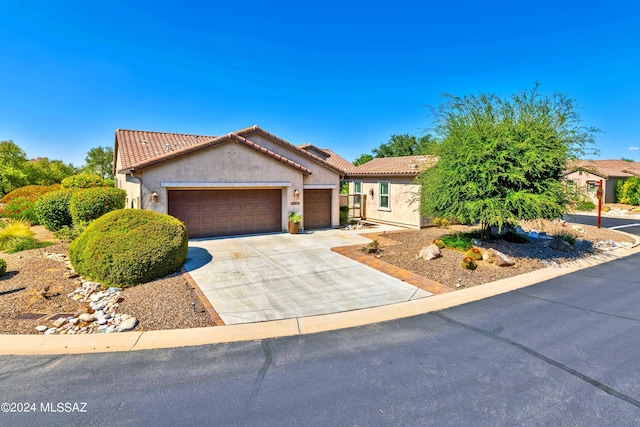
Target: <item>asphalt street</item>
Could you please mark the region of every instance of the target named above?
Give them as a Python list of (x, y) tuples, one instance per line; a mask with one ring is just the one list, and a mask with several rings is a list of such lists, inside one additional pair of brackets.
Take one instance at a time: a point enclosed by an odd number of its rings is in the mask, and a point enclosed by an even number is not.
[(627, 426), (640, 424), (640, 298), (639, 255), (630, 256), (516, 291), (435, 313), (363, 327), (310, 335), (241, 343), (122, 353), (60, 356), (0, 357), (0, 426), (108, 425), (112, 426), (181, 425), (316, 426), (361, 425), (365, 426), (412, 425), (488, 426), (517, 425), (588, 426)]

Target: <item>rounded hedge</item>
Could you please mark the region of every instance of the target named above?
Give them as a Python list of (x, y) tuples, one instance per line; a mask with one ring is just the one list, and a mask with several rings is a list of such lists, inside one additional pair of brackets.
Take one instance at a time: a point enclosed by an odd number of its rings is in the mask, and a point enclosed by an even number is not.
[(65, 226), (72, 226), (72, 218), (69, 209), (70, 200), (75, 190), (71, 189), (63, 189), (56, 191), (47, 193), (42, 195), (38, 200), (36, 204), (35, 210), (41, 224), (51, 231), (55, 231), (59, 230)]
[(125, 287), (147, 282), (157, 279), (179, 270), (186, 260), (188, 244), (188, 235), (184, 224), (176, 218), (149, 210), (133, 209), (122, 209), (107, 213), (91, 223), (69, 246), (69, 256), (74, 269), (80, 274), (91, 280), (99, 281), (105, 286), (115, 285)]
[(0, 277), (4, 276), (6, 273), (7, 264), (5, 260), (1, 258), (0, 259)]
[(64, 178), (61, 183), (62, 188), (85, 188), (100, 187), (104, 185), (104, 180), (100, 176), (92, 174), (82, 173)]
[(69, 207), (69, 211), (71, 215), (73, 224), (79, 224), (92, 221), (111, 211), (125, 208), (126, 192), (120, 189), (105, 187), (94, 187), (96, 188), (82, 189), (74, 193), (70, 200)]

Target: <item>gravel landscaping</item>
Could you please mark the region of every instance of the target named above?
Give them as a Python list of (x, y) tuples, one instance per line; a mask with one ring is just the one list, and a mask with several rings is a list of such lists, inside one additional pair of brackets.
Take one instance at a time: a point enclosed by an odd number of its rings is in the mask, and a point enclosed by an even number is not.
[(540, 239), (530, 239), (530, 243), (524, 244), (512, 243), (501, 240), (492, 240), (483, 244), (483, 249), (493, 248), (505, 254), (515, 265), (508, 267), (499, 267), (485, 261), (478, 261), (476, 270), (464, 270), (461, 265), (463, 252), (445, 248), (441, 250), (442, 257), (427, 261), (416, 257), (422, 248), (428, 246), (436, 239), (445, 234), (478, 230), (478, 227), (474, 227), (455, 225), (446, 229), (431, 227), (420, 230), (386, 233), (383, 236), (398, 243), (381, 245), (382, 250), (378, 255), (381, 260), (456, 289), (459, 282), (465, 287), (475, 286), (501, 279), (515, 276), (599, 252), (595, 247), (598, 242), (612, 241), (630, 245), (636, 241), (628, 235), (611, 230), (582, 225), (560, 224), (547, 221), (523, 222), (521, 227), (526, 231), (535, 230), (552, 235), (558, 233), (567, 233), (577, 236), (574, 252), (561, 252), (550, 247), (550, 240)]

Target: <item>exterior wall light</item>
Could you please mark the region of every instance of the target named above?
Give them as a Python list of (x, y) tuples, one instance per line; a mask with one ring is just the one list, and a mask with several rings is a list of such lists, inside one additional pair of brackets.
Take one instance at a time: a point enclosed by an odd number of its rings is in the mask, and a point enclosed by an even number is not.
[(300, 196), (300, 193), (297, 189), (293, 191), (295, 192), (293, 193), (294, 197), (295, 200), (299, 200)]
[(372, 197), (373, 199), (374, 195), (374, 191), (372, 187), (369, 192), (371, 198)]
[(153, 203), (157, 203), (158, 201), (158, 197), (159, 197), (157, 192), (155, 191), (153, 191), (151, 195), (151, 202)]

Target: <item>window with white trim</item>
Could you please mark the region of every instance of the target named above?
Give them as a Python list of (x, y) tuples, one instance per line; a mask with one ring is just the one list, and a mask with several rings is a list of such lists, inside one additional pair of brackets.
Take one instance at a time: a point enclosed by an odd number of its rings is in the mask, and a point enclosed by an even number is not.
[(354, 181), (353, 184), (354, 203), (354, 207), (360, 207), (361, 203), (362, 186), (362, 182), (360, 181)]
[(389, 210), (390, 208), (389, 182), (379, 182), (379, 208)]

